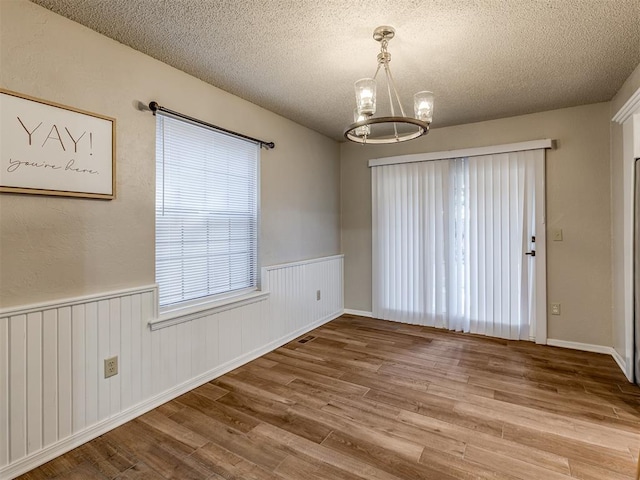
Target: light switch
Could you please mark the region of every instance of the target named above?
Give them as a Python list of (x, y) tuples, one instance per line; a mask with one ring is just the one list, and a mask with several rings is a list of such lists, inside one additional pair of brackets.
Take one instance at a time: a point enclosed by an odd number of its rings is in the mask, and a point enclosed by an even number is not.
[(562, 229), (555, 229), (554, 228), (552, 238), (553, 236), (553, 241), (563, 241), (563, 233)]

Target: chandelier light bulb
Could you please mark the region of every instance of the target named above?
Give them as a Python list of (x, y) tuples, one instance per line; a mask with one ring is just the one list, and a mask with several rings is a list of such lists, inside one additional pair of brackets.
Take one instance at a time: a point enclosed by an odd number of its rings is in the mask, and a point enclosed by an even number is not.
[(414, 108), (415, 118), (428, 123), (432, 123), (433, 114), (434, 96), (432, 92), (428, 91), (422, 91), (414, 94)]
[(359, 114), (371, 116), (371, 115), (375, 114), (376, 108), (376, 81), (371, 78), (364, 78), (354, 83), (355, 89), (357, 110)]
[[(370, 129), (369, 125), (365, 125), (355, 129), (355, 135), (362, 137), (367, 137), (370, 133)], [(359, 122), (363, 121), (367, 119), (366, 115), (359, 112), (357, 107), (354, 111), (354, 122)]]

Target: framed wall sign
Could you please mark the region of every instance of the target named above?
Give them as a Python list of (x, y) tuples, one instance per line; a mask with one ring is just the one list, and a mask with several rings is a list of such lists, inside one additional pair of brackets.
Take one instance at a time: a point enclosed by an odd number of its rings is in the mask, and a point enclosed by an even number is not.
[(31, 97), (0, 88), (0, 192), (36, 194), (111, 199), (115, 198), (115, 119)]

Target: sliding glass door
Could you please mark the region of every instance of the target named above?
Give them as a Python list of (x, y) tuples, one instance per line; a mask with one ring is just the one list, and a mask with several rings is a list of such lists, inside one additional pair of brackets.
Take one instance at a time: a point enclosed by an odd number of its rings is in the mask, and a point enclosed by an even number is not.
[(545, 316), (545, 277), (544, 223), (544, 150), (526, 151), (455, 159), (386, 165), (372, 168), (373, 234), (373, 315), (378, 318), (439, 327), (512, 339), (532, 339), (540, 336), (539, 341), (546, 341), (546, 321), (537, 321), (537, 315)]

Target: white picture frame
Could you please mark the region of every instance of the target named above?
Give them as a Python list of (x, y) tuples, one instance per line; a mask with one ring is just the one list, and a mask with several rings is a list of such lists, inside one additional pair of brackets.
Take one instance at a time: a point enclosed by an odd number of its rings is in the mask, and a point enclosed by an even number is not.
[(115, 129), (116, 123), (115, 119), (0, 88), (0, 192), (92, 198), (111, 200), (115, 198)]

